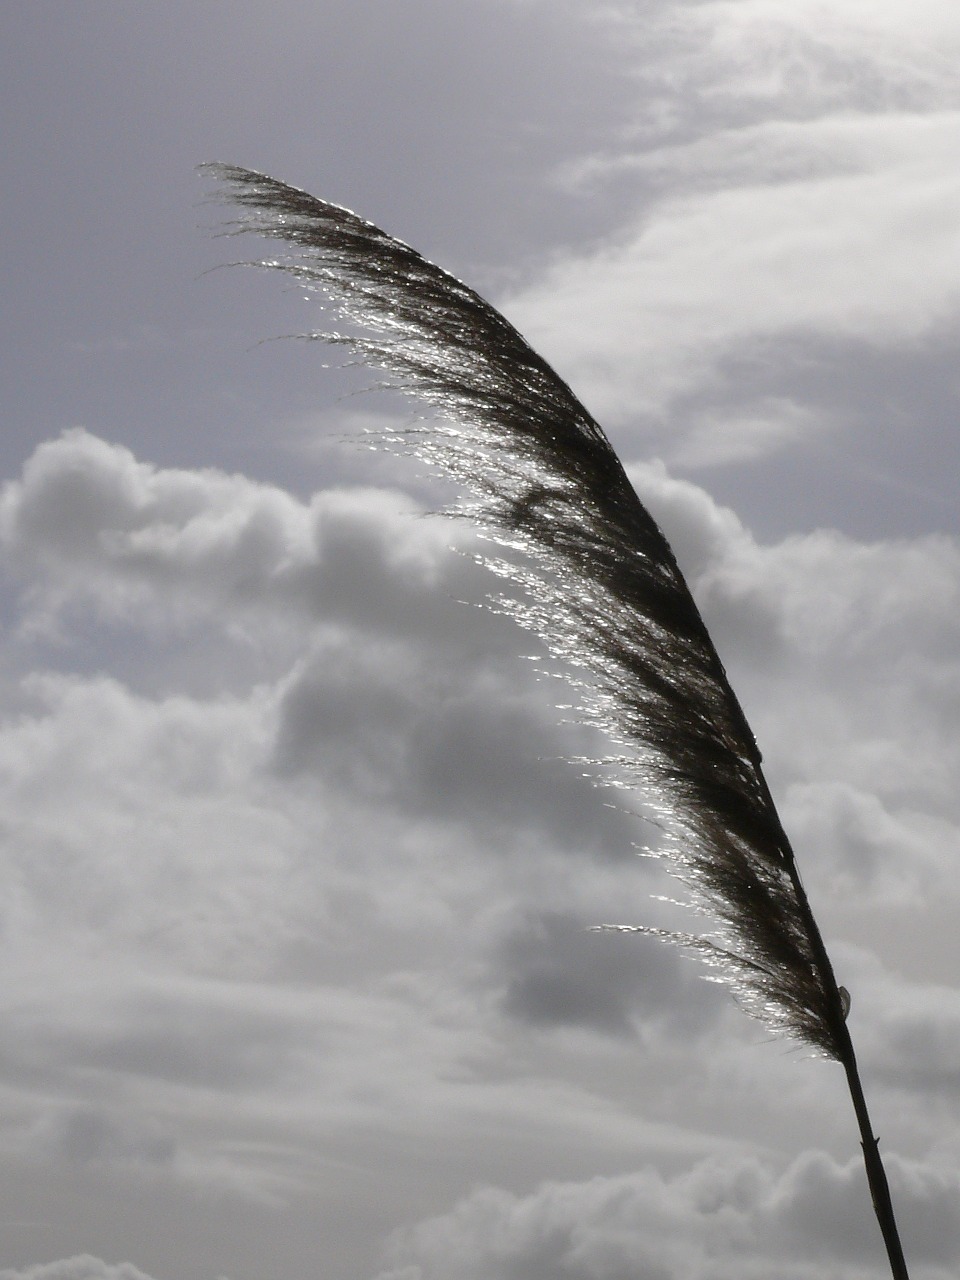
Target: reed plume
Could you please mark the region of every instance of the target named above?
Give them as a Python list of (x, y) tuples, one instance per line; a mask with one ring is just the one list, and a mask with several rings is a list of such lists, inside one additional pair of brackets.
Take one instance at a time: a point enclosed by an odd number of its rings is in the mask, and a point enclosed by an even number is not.
[(860, 1129), (869, 1186), (895, 1279), (907, 1277), (882, 1161), (868, 1116), (846, 1020), (850, 997), (837, 982), (762, 769), (761, 754), (693, 599), (662, 532), (640, 502), (605, 434), (565, 383), (498, 311), (467, 286), (358, 215), (255, 171), (216, 163), (202, 167), (220, 182), (218, 197), (239, 206), (240, 218), (225, 225), (223, 234), (257, 233), (281, 244), (280, 256), (253, 264), (279, 270), (332, 301), (351, 331), (303, 335), (346, 347), (363, 363), (386, 371), (390, 386), (429, 404), (437, 418), (409, 435), (410, 448), (454, 477), (474, 497), (471, 516), (513, 556), (494, 566), (520, 583), (522, 597), (510, 606), (522, 625), (536, 632), (554, 655), (577, 669), (582, 714), (611, 739), (617, 780), (640, 791), (664, 817), (666, 864), (718, 926), (710, 937), (627, 926), (695, 949), (730, 984), (749, 1013), (844, 1066)]

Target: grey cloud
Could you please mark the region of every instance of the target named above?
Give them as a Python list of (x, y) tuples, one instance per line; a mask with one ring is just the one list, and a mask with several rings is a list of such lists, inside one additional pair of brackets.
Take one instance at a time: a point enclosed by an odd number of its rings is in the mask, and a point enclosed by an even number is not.
[(912, 1095), (927, 1095), (944, 1103), (955, 1105), (960, 1093), (960, 999), (954, 990), (920, 988), (913, 991), (901, 990), (893, 992), (885, 1008), (876, 1012), (873, 1026), (868, 1032), (873, 1072), (889, 1085)]
[(830, 529), (795, 535), (767, 546), (757, 541), (734, 515), (693, 484), (673, 478), (660, 466), (633, 468), (638, 487), (671, 540), (767, 755), (781, 755), (795, 789), (790, 800), (814, 837), (829, 826), (832, 846), (846, 861), (845, 874), (890, 862), (897, 842), (919, 856), (900, 858), (922, 876), (942, 855), (942, 838), (930, 844), (932, 814), (956, 825), (958, 814), (949, 776), (959, 766), (955, 730), (957, 706), (956, 654), (960, 648), (960, 548), (954, 538), (941, 535), (861, 541)]
[[(263, 964), (257, 945), (281, 929), (290, 891), (281, 872), (304, 838), (292, 829), (281, 803), (258, 788), (271, 708), (256, 689), (248, 700), (194, 700), (184, 696), (158, 700), (139, 698), (114, 680), (42, 679), (28, 710), (4, 720), (0, 733), (6, 837), (3, 850), (8, 897), (7, 929), (30, 955), (37, 937), (48, 935), (56, 950), (86, 947), (80, 939), (96, 937), (125, 957), (132, 947), (157, 962), (161, 956), (237, 976)], [(255, 882), (260, 887), (252, 898), (243, 889)]]
[(472, 546), (472, 536), (461, 523), (417, 519), (411, 502), (396, 492), (363, 489), (322, 491), (306, 504), (275, 487), (218, 472), (159, 469), (136, 460), (129, 451), (77, 429), (39, 447), (25, 465), (22, 480), (7, 483), (0, 499), (0, 538), (9, 564), (30, 581), (27, 605), (55, 612), (69, 602), (90, 603), (107, 615), (124, 617), (137, 626), (160, 628), (186, 618), (211, 624), (225, 608), (237, 618), (252, 614), (265, 632), (284, 622), (299, 628), (316, 619), (431, 638), (432, 644), (457, 643), (469, 653), (476, 636), (489, 646), (507, 629), (485, 612), (468, 615), (455, 601), (483, 594), (486, 577), (469, 556), (450, 554), (451, 545)]
[(694, 586), (715, 566), (740, 556), (752, 547), (754, 541), (734, 512), (719, 505), (702, 487), (671, 475), (661, 462), (630, 467), (630, 477), (639, 494), (665, 532), (686, 578)]
[(151, 1280), (148, 1276), (130, 1263), (111, 1264), (89, 1255), (80, 1255), (56, 1262), (34, 1265), (21, 1270), (5, 1269), (0, 1271), (0, 1280)]
[(784, 811), (797, 844), (818, 849), (820, 857), (829, 862), (836, 892), (854, 899), (867, 892), (896, 899), (902, 893), (911, 894), (911, 886), (928, 881), (936, 873), (941, 851), (932, 840), (929, 823), (918, 830), (916, 816), (909, 808), (893, 813), (880, 796), (839, 781), (820, 780), (808, 783), (794, 783), (785, 797)]
[(403, 648), (358, 646), (349, 639), (324, 643), (307, 663), (303, 663), (285, 685), (280, 699), (273, 764), (280, 776), (292, 777), (308, 771), (330, 780), (336, 786), (379, 798), (394, 790), (396, 772), (403, 767), (406, 733), (417, 709), (416, 698), (408, 683), (418, 675), (416, 660)]
[[(166, 1085), (187, 1093), (250, 1096), (283, 1086), (297, 1076), (303, 1059), (313, 1051), (318, 1031), (307, 1008), (287, 996), (281, 983), (269, 989), (236, 981), (225, 988), (196, 979), (177, 986), (171, 982), (158, 989), (103, 990), (84, 1000), (8, 1012), (9, 1042), (1, 1059), (5, 1083), (18, 1082), (25, 1092), (41, 1080), (49, 1096), (93, 1100), (68, 1104), (50, 1115), (49, 1145), (73, 1158), (124, 1153), (159, 1160), (168, 1143), (167, 1134), (133, 1118), (132, 1089), (158, 1096)], [(116, 1100), (116, 1110), (105, 1110), (97, 1100), (107, 1095)]]
[[(755, 0), (734, 7), (726, 5), (717, 13), (693, 11), (680, 26), (699, 44), (687, 67), (689, 81), (699, 81), (700, 88), (730, 105), (788, 108), (784, 114), (801, 119), (845, 105), (852, 110), (875, 111), (881, 91), (884, 103), (907, 111), (946, 108), (956, 103), (956, 86), (949, 74), (949, 51), (960, 43), (955, 15), (946, 4), (926, 3), (921, 27), (896, 5), (880, 5), (867, 16), (833, 12), (819, 23), (822, 11), (807, 0), (797, 5), (772, 7)], [(720, 38), (708, 45), (711, 32)]]
[(503, 1008), (511, 1017), (538, 1028), (584, 1027), (612, 1036), (639, 1036), (642, 1042), (652, 1022), (692, 1040), (706, 1033), (718, 1011), (718, 1003), (694, 966), (654, 939), (590, 931), (591, 921), (560, 912), (526, 914), (502, 943), (498, 961), (502, 968), (504, 987)]
[(788, 642), (781, 600), (764, 569), (759, 547), (734, 512), (717, 504), (702, 487), (670, 475), (661, 463), (631, 467), (630, 475), (640, 495), (665, 533), (722, 655), (732, 653), (767, 669), (783, 658)]
[[(865, 1199), (863, 1168), (858, 1159), (840, 1167), (822, 1152), (809, 1153), (795, 1161), (775, 1191), (771, 1208), (772, 1222), (779, 1220), (814, 1252), (867, 1262), (877, 1250), (877, 1229)], [(955, 1214), (960, 1182), (957, 1171), (916, 1164), (887, 1154), (885, 1158), (906, 1254), (927, 1265), (942, 1266), (946, 1272), (960, 1263), (960, 1231)]]
[[(574, 180), (622, 207), (621, 227), (607, 243), (561, 262), (509, 301), (510, 310), (584, 395), (590, 408), (615, 425), (632, 452), (713, 463), (746, 459), (787, 452), (789, 461), (815, 459), (810, 479), (834, 466), (833, 453), (810, 442), (863, 423), (857, 442), (869, 455), (883, 456), (877, 440), (897, 438), (896, 465), (920, 473), (900, 412), (924, 403), (923, 422), (932, 422), (930, 386), (941, 387), (935, 420), (947, 426), (956, 413), (956, 390), (949, 378), (956, 317), (957, 276), (942, 266), (954, 253), (957, 189), (947, 158), (957, 150), (956, 93), (944, 50), (959, 43), (955, 20), (944, 8), (927, 7), (922, 21), (905, 23), (887, 10), (866, 20), (827, 20), (828, 37), (805, 3), (790, 9), (747, 3), (733, 5), (655, 6), (642, 19), (623, 11), (621, 39), (636, 41), (643, 119), (631, 139), (571, 163)], [(852, 504), (865, 487), (860, 450), (843, 491)], [(843, 519), (835, 475), (826, 476), (831, 520)], [(754, 477), (737, 488), (762, 507)], [(909, 229), (922, 223), (931, 235), (922, 246)], [(794, 490), (789, 467), (779, 468), (786, 490)], [(867, 472), (872, 496), (884, 491)], [(791, 509), (809, 511), (791, 492)]]
[(808, 446), (834, 422), (830, 413), (817, 414), (814, 408), (782, 394), (768, 397), (758, 394), (752, 401), (740, 384), (738, 401), (728, 407), (719, 402), (715, 387), (705, 408), (693, 418), (689, 437), (666, 455), (673, 464), (692, 471), (732, 464), (740, 467), (770, 453), (782, 453), (801, 443)]
[(153, 1079), (192, 1088), (250, 1093), (274, 1084), (290, 1066), (292, 1057), (309, 1042), (310, 1033), (298, 1018), (244, 1008), (239, 998), (235, 1005), (214, 1003), (198, 992), (191, 1001), (143, 1000), (137, 1005), (118, 1012), (121, 1025), (118, 1029), (90, 1027), (64, 1038), (59, 1049), (73, 1070), (97, 1072), (104, 1077)]
[[(197, 615), (222, 626), (230, 584), (244, 581), (243, 602), (265, 626), (285, 612), (300, 646), (320, 619), (326, 631), (280, 685), (273, 762), (278, 780), (314, 776), (366, 804), (386, 802), (410, 816), (501, 830), (546, 832), (559, 848), (617, 857), (646, 835), (558, 757), (597, 753), (591, 739), (557, 726), (547, 684), (534, 692), (524, 685), (514, 658), (518, 635), (506, 621), (450, 600), (452, 590), (475, 595), (483, 580), (468, 558), (447, 554), (448, 526), (419, 520), (369, 491), (335, 491), (304, 505), (275, 489), (212, 473), (158, 471), (81, 432), (41, 449), (4, 496), (0, 525), (12, 554), (57, 585), (108, 597), (131, 576), (158, 616), (187, 592)], [(947, 788), (953, 741), (952, 655), (956, 648), (960, 553), (948, 538), (868, 544), (824, 531), (765, 547), (701, 489), (650, 465), (634, 470), (639, 487), (676, 548), (739, 689), (759, 690), (761, 745), (789, 762), (792, 799), (815, 847), (826, 823), (844, 877), (882, 886), (898, 840), (912, 828), (909, 810), (935, 799), (945, 812), (944, 843), (953, 809)], [(189, 788), (205, 778), (218, 716), (232, 717), (239, 733), (264, 734), (266, 705), (210, 714), (184, 700), (179, 735), (180, 784)], [(77, 685), (69, 704), (118, 723), (138, 720), (119, 692), (100, 707)], [(803, 742), (801, 728), (832, 691), (830, 736)], [(881, 695), (869, 673), (878, 658), (895, 664)], [(118, 551), (114, 536), (137, 521), (138, 549)], [(157, 742), (173, 731), (174, 703), (157, 718)], [(900, 745), (907, 715), (925, 736)], [(930, 870), (929, 857), (909, 861), (913, 877)], [(881, 773), (875, 763), (884, 742), (891, 762)], [(225, 587), (206, 589), (226, 562)], [(62, 744), (64, 724), (51, 718), (49, 729)], [(115, 774), (121, 756), (100, 759)], [(853, 808), (842, 797), (862, 796)]]
[[(132, 626), (167, 615), (187, 598), (195, 617), (214, 627), (249, 609), (266, 630), (284, 618), (299, 645), (318, 621), (341, 628), (284, 683), (276, 760), (282, 775), (318, 768), (369, 798), (404, 795), (403, 806), (457, 822), (481, 815), (524, 823), (536, 812), (564, 845), (629, 847), (630, 823), (590, 798), (590, 787), (551, 757), (583, 754), (576, 733), (556, 730), (554, 715), (492, 660), (517, 649), (518, 635), (505, 620), (455, 603), (451, 596), (482, 597), (488, 582), (469, 559), (447, 553), (449, 525), (415, 520), (392, 499), (365, 491), (332, 491), (305, 505), (274, 489), (211, 473), (157, 471), (97, 439), (77, 432), (38, 451), (21, 481), (5, 490), (0, 523), (10, 553), (56, 592), (76, 592), (114, 603), (134, 581), (138, 600), (125, 602)], [(842, 688), (850, 734), (895, 735), (901, 725), (882, 722), (893, 702), (863, 681), (864, 655), (890, 662), (934, 760), (951, 737), (951, 657), (957, 642), (956, 598), (960, 598), (960, 553), (948, 538), (867, 544), (824, 531), (765, 547), (700, 489), (651, 466), (634, 470), (641, 492), (670, 537), (738, 686), (749, 692), (762, 673), (781, 682), (782, 697), (804, 700), (806, 683)], [(857, 757), (841, 739), (823, 760)], [(784, 737), (790, 723), (781, 718), (774, 731)], [(914, 656), (908, 669), (899, 658), (904, 651)]]
[[(945, 139), (927, 149), (931, 182), (915, 177), (913, 156), (878, 168), (878, 174), (840, 176), (829, 182), (763, 184), (668, 200), (613, 246), (555, 266), (544, 280), (508, 302), (508, 312), (569, 378), (594, 412), (623, 428), (636, 429), (638, 415), (655, 424), (667, 417), (679, 431), (676, 409), (694, 390), (714, 382), (720, 363), (740, 352), (755, 352), (759, 340), (766, 360), (776, 355), (770, 336), (813, 335), (865, 341), (879, 349), (931, 339), (955, 315), (957, 274), (942, 267), (951, 252), (958, 192), (936, 181), (947, 145)], [(928, 221), (936, 230), (922, 246), (902, 233), (911, 220)], [(778, 379), (768, 390), (781, 395), (787, 389)], [(865, 204), (872, 206), (869, 222), (862, 217)]]
[[(267, 628), (285, 613), (301, 645), (319, 620), (329, 633), (283, 683), (274, 761), (280, 778), (316, 773), (367, 801), (388, 799), (405, 811), (455, 823), (481, 818), (493, 828), (531, 824), (567, 847), (627, 851), (633, 836), (630, 822), (601, 803), (559, 756), (597, 753), (576, 731), (558, 730), (546, 687), (535, 695), (498, 658), (516, 652), (517, 634), (501, 617), (454, 603), (450, 594), (483, 595), (486, 582), (469, 560), (447, 554), (448, 526), (413, 519), (380, 493), (333, 491), (305, 505), (270, 487), (205, 472), (158, 471), (93, 437), (78, 432), (38, 450), (20, 482), (5, 489), (1, 524), (10, 556), (58, 590), (110, 595), (133, 578), (142, 594), (130, 621), (142, 622), (143, 607), (163, 618), (185, 593), (208, 626), (222, 625), (239, 598)], [(903, 805), (943, 796), (951, 756), (952, 660), (957, 645), (956, 599), (960, 597), (960, 553), (948, 538), (866, 544), (824, 531), (764, 547), (702, 490), (651, 466), (635, 469), (637, 484), (673, 543), (732, 673), (748, 693), (766, 673), (765, 702), (777, 681), (777, 704), (794, 703), (800, 715), (773, 719), (772, 749), (781, 744), (797, 786), (822, 787), (824, 773), (878, 811), (885, 802), (895, 824)], [(832, 740), (819, 736), (821, 764), (795, 751), (791, 734), (834, 687)], [(891, 768), (861, 781), (850, 768), (883, 740), (890, 742)], [(907, 708), (924, 734), (924, 749), (896, 750)], [(877, 851), (877, 872), (898, 836), (889, 823), (887, 836), (866, 846)], [(837, 845), (851, 848), (852, 829), (833, 803)], [(138, 542), (115, 540), (134, 524)]]
[(879, 345), (835, 334), (827, 338), (809, 332), (766, 336), (720, 360), (707, 384), (692, 389), (679, 400), (675, 417), (643, 451), (654, 449), (694, 479), (703, 478), (714, 497), (738, 510), (756, 531), (768, 538), (832, 526), (862, 540), (954, 529), (957, 397), (952, 356), (956, 346), (956, 321), (945, 320), (925, 341)]
[[(481, 1188), (459, 1202), (450, 1213), (397, 1233), (391, 1253), (392, 1266), (380, 1273), (379, 1280), (524, 1280), (561, 1274), (575, 1280), (628, 1280), (632, 1277), (685, 1277), (689, 1280), (764, 1280), (772, 1274), (792, 1280), (816, 1280), (828, 1272), (836, 1280), (860, 1280), (879, 1264), (883, 1253), (859, 1162), (840, 1167), (822, 1152), (809, 1152), (780, 1173), (757, 1159), (737, 1156), (711, 1158), (682, 1174), (664, 1175), (652, 1167), (620, 1177), (598, 1177), (583, 1183), (546, 1183), (524, 1197), (493, 1188)], [(930, 1280), (945, 1280), (960, 1256), (960, 1243), (950, 1207), (958, 1187), (956, 1175), (924, 1174), (901, 1162), (892, 1161), (892, 1178), (903, 1205), (904, 1222), (915, 1257), (924, 1261)]]
[(610, 803), (568, 758), (596, 744), (590, 736), (556, 724), (557, 714), (544, 697), (496, 698), (494, 688), (481, 682), (449, 698), (425, 733), (413, 740), (421, 750), (416, 769), (422, 793), (432, 797), (440, 812), (449, 818), (471, 817), (482, 812), (499, 827), (542, 826), (557, 845), (575, 854), (621, 860), (632, 856), (639, 829), (635, 819)]
[(206, 606), (241, 599), (258, 585), (262, 592), (283, 566), (300, 562), (310, 554), (309, 516), (305, 508), (280, 491), (211, 472), (160, 471), (137, 461), (129, 451), (77, 429), (39, 447), (25, 465), (22, 480), (8, 482), (0, 499), (0, 534), (9, 564), (32, 580), (32, 596), (53, 609), (72, 599), (92, 601), (106, 614), (140, 613), (145, 623), (159, 591), (166, 596), (166, 610), (205, 597)]
[(63, 1157), (71, 1164), (82, 1165), (104, 1163), (163, 1168), (171, 1165), (176, 1156), (177, 1146), (175, 1139), (158, 1124), (112, 1114), (103, 1107), (82, 1106), (67, 1109), (51, 1118), (40, 1132), (40, 1140), (54, 1158)]
[(525, 830), (543, 831), (559, 847), (581, 855), (620, 859), (632, 854), (637, 834), (636, 820), (609, 804), (567, 759), (597, 744), (583, 731), (557, 724), (558, 715), (540, 688), (525, 688), (514, 665), (498, 669), (491, 661), (464, 668), (460, 655), (416, 654), (407, 649), (374, 644), (365, 647), (350, 638), (323, 643), (285, 686), (279, 709), (274, 765), (281, 777), (313, 776), (365, 801), (394, 804), (412, 817), (481, 828), (494, 853), (503, 841), (513, 848)]

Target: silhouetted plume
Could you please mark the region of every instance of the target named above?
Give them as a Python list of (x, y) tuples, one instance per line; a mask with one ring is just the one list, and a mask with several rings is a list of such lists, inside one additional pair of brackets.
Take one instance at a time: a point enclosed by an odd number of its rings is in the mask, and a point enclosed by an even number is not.
[[(363, 362), (391, 374), (390, 386), (429, 404), (440, 418), (412, 435), (410, 447), (460, 481), (478, 500), (470, 514), (506, 548), (524, 553), (513, 566), (497, 566), (520, 582), (525, 599), (512, 607), (521, 623), (537, 633), (555, 655), (579, 669), (584, 714), (615, 742), (618, 780), (642, 793), (665, 818), (667, 864), (718, 923), (709, 938), (634, 927), (695, 948), (729, 981), (747, 1008), (769, 1024), (843, 1063), (853, 1090), (857, 1070), (845, 1021), (847, 999), (833, 973), (762, 771), (760, 753), (671, 549), (632, 487), (603, 431), (564, 382), (493, 307), (467, 286), (356, 214), (256, 172), (228, 165), (203, 166), (223, 184), (218, 195), (241, 208), (242, 218), (226, 225), (224, 234), (258, 233), (282, 244), (280, 258), (255, 264), (281, 270), (334, 302), (344, 320), (367, 336), (328, 332), (305, 335), (346, 346)], [(875, 1202), (886, 1190), (878, 1187), (867, 1156)], [(860, 1127), (876, 1147), (858, 1104)]]

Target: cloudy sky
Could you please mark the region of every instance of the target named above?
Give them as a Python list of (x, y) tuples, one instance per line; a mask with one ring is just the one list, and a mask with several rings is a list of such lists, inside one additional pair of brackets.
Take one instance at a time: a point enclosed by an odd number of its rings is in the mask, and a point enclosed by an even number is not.
[(839, 978), (853, 991), (852, 1029), (915, 1279), (946, 1280), (960, 1265), (960, 861), (960, 529), (960, 365), (960, 14), (953, 0), (286, 0), (32, 3), (0, 9), (0, 91), (4, 123), (0, 711), (0, 1280), (865, 1280), (885, 1272), (841, 1070), (769, 1035), (683, 957), (651, 941), (586, 932), (598, 920), (653, 921), (670, 883), (637, 851), (651, 832), (565, 761), (597, 746), (558, 706), (565, 687), (538, 674), (533, 640), (481, 605), (490, 589), (469, 530), (424, 514), (447, 500), (406, 461), (363, 447), (365, 434), (411, 415), (312, 345), (266, 341), (319, 324), (315, 306), (268, 274), (209, 270), (233, 256), (193, 167), (213, 159), (256, 167), (355, 209), (421, 249), (500, 305), (598, 415), (676, 550), (755, 730)]

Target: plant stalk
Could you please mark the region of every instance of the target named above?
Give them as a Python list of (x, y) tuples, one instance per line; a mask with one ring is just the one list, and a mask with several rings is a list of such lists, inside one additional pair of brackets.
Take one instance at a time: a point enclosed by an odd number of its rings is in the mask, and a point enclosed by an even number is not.
[(834, 996), (832, 1016), (834, 1040), (838, 1050), (837, 1057), (844, 1069), (860, 1133), (864, 1162), (874, 1210), (888, 1254), (893, 1280), (909, 1280), (884, 1166), (879, 1151), (879, 1139), (874, 1135), (860, 1079), (853, 1043), (847, 1027), (839, 990), (833, 969), (811, 910), (788, 843), (790, 855), (788, 865), (800, 908), (806, 918), (815, 956), (827, 990)]
[(861, 1084), (852, 1041), (845, 1026), (843, 1030), (844, 1054), (842, 1061), (860, 1132), (864, 1161), (874, 1209), (884, 1240), (894, 1280), (908, 1280), (908, 1274), (903, 1254), (885, 1170), (879, 1151), (879, 1139), (874, 1135)]
[[(861, 1082), (854, 1048), (834, 971), (804, 888), (790, 843), (781, 825), (780, 832), (787, 871), (793, 885), (799, 909), (805, 921), (817, 966), (822, 976), (824, 988), (831, 995), (833, 1035), (837, 1050), (837, 1059), (844, 1069), (860, 1133), (865, 1168), (873, 1206), (887, 1252), (893, 1280), (909, 1280), (886, 1174), (879, 1150), (879, 1138), (874, 1135)], [(755, 763), (764, 793), (771, 807), (776, 811), (757, 750)]]

